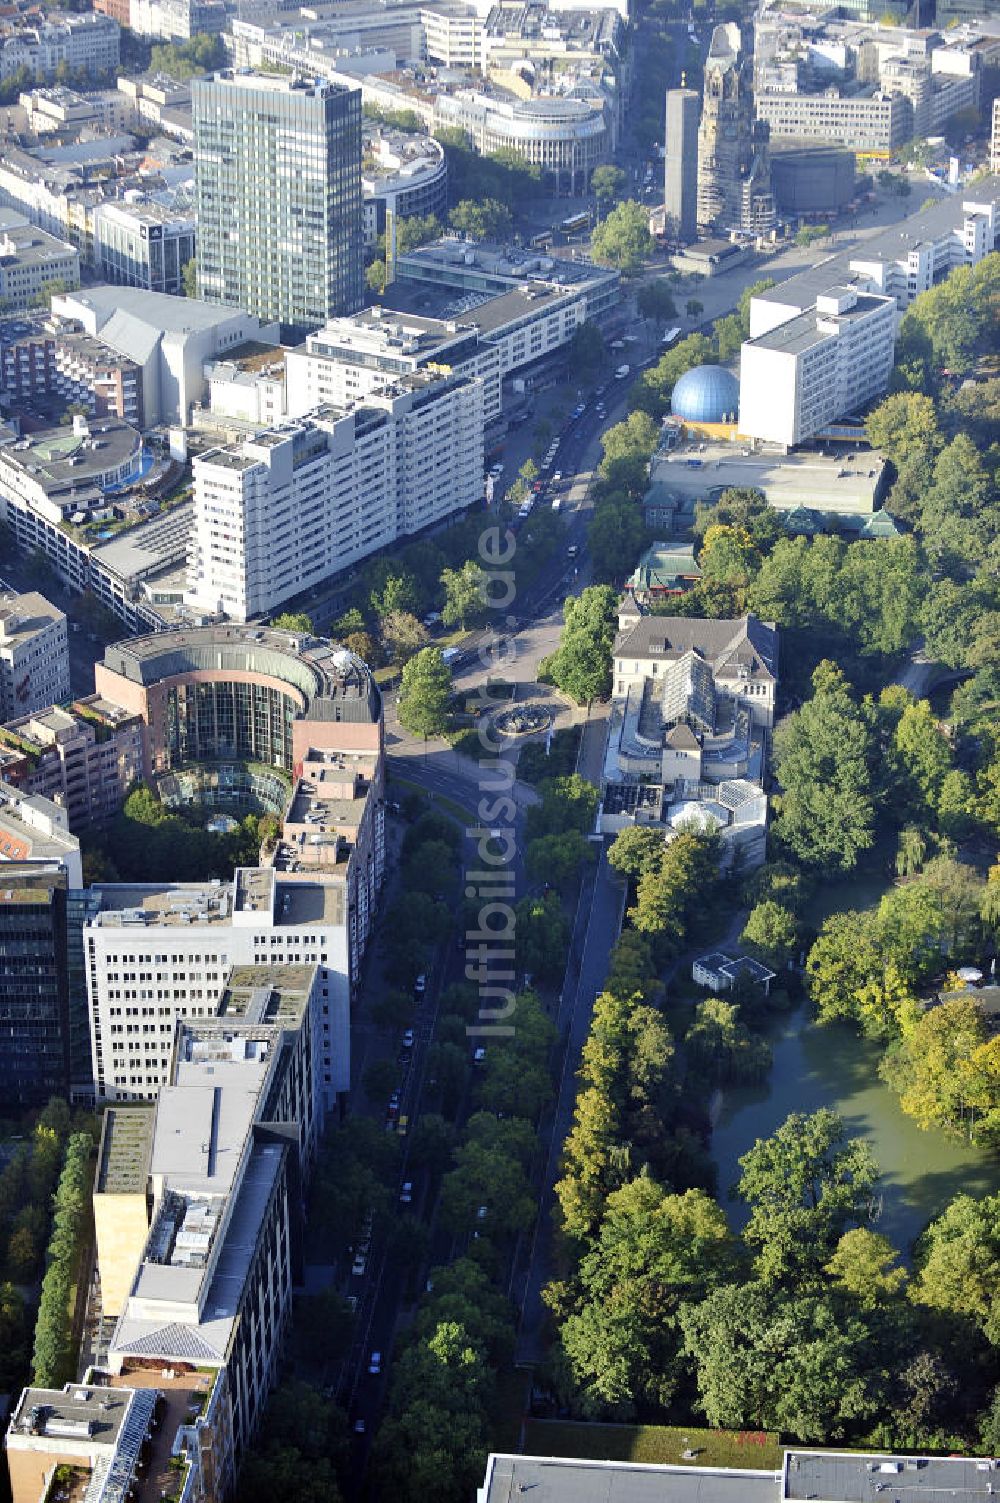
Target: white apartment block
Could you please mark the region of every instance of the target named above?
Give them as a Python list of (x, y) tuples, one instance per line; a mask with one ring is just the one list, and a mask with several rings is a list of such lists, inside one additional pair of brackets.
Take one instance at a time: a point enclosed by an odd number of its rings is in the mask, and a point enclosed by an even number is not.
[(288, 415), (296, 419), (324, 404), (351, 405), (396, 384), (401, 376), (445, 368), (455, 376), (482, 381), (485, 422), (501, 416), (501, 351), (499, 346), (482, 338), (473, 316), (460, 321), (435, 319), (374, 307), (349, 317), (330, 320), (325, 327), (307, 336), (305, 344), (286, 353), (285, 370)]
[(70, 694), (70, 679), (67, 622), (65, 614), (36, 591), (20, 594), (0, 594), (0, 720), (4, 721), (34, 712), (68, 698)]
[(887, 389), (893, 366), (896, 317), (895, 300), (858, 291), (856, 287), (833, 287), (816, 298), (815, 307), (778, 322), (742, 345), (740, 381), (740, 432), (749, 437), (791, 448), (812, 438), (834, 420), (857, 411)]
[(23, 68), (28, 69), (38, 83), (54, 78), (58, 66), (64, 64), (72, 71), (82, 69), (92, 75), (106, 74), (115, 69), (120, 61), (120, 28), (117, 22), (106, 16), (91, 13), (66, 16), (62, 19), (23, 29), (0, 39), (0, 81), (5, 80)]
[(990, 148), (990, 165), (992, 174), (1000, 174), (1000, 94), (993, 100), (992, 109), (991, 137)]
[(194, 461), (195, 517), (186, 602), (241, 622), (269, 610), (407, 534), (417, 532), (480, 499), (483, 485), (483, 390), (481, 381), (421, 376), (407, 378), (405, 385), (367, 396), (364, 405), (348, 410), (320, 409), (308, 420), (289, 423), (247, 439), (232, 449), (210, 451)]
[(349, 1089), (349, 949), (346, 888), (340, 880), (294, 877), (287, 880), (268, 868), (241, 868), (230, 883), (122, 885), (105, 883), (92, 889), (100, 898), (100, 910), (86, 922), (83, 933), (95, 1092), (99, 1100), (156, 1100), (160, 1088), (168, 1081), (177, 1020), (207, 1020), (216, 1016), (231, 966), (309, 965), (319, 968), (322, 1052), (319, 1068), (324, 1100), (330, 1105), (338, 1092)]

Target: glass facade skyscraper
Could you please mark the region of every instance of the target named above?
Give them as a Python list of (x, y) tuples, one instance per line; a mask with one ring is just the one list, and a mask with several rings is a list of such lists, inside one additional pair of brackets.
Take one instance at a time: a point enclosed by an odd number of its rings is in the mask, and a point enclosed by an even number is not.
[(198, 211), (197, 257), (199, 294), (209, 301), (230, 305), (282, 325), (283, 333), (301, 334), (322, 325), (330, 316), (354, 312), (363, 302), (360, 91), (301, 77), (221, 73), (192, 83)]

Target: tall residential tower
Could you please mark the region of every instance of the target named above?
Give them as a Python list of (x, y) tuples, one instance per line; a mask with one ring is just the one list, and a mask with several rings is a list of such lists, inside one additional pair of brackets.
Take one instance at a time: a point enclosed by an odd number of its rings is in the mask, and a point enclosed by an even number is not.
[(311, 78), (223, 73), (192, 83), (198, 210), (197, 260), (199, 293), (207, 300), (230, 305), (281, 324), (285, 332), (305, 332), (324, 324), (329, 317), (354, 311), (363, 299), (361, 177), (361, 92)]
[(700, 101), (696, 92), (686, 88), (668, 90), (666, 98), (665, 137), (665, 212), (679, 240), (686, 243), (695, 239), (697, 222), (698, 169), (698, 132)]

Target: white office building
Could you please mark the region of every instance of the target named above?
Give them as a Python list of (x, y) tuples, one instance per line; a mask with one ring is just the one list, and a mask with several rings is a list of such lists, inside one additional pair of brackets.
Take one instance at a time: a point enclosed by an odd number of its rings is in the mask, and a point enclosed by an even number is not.
[(110, 282), (176, 296), (184, 294), (183, 274), (185, 265), (194, 258), (196, 221), (192, 211), (170, 210), (152, 201), (102, 204), (94, 214), (94, 259), (101, 274)]
[(812, 438), (837, 419), (857, 411), (887, 389), (893, 366), (896, 317), (895, 300), (846, 286), (832, 288), (817, 297), (813, 308), (780, 320), (742, 345), (740, 387), (740, 432), (746, 436), (791, 448)]
[(750, 335), (752, 340), (783, 320), (814, 307), (817, 297), (834, 286), (865, 279), (871, 291), (894, 298), (901, 314), (914, 299), (959, 266), (975, 266), (996, 248), (1000, 229), (1000, 178), (991, 175), (971, 185), (968, 194), (938, 199), (859, 246), (852, 247), (754, 297), (751, 304)]
[(0, 720), (5, 722), (14, 717), (33, 713), (70, 697), (70, 683), (67, 623), (65, 614), (36, 591), (20, 594), (0, 594)]
[(76, 247), (30, 224), (26, 216), (11, 209), (0, 207), (0, 306), (24, 308), (41, 296), (52, 286), (78, 287), (80, 282), (80, 257)]
[(247, 439), (232, 449), (213, 450), (194, 461), (195, 521), (186, 603), (242, 622), (271, 609), (405, 535), (415, 533), (480, 499), (483, 485), (483, 390), (481, 381), (418, 376), (384, 392), (372, 394), (352, 410), (320, 409), (308, 420), (290, 422)]
[(99, 1100), (154, 1100), (169, 1079), (176, 1021), (215, 1018), (231, 966), (267, 967), (292, 964), (318, 966), (322, 1041), (321, 1078), (326, 1104), (349, 1087), (349, 949), (346, 887), (337, 879), (291, 877), (286, 880), (269, 868), (240, 868), (231, 883), (103, 885), (91, 889), (100, 897), (100, 910), (85, 923), (83, 934), (95, 1092)]

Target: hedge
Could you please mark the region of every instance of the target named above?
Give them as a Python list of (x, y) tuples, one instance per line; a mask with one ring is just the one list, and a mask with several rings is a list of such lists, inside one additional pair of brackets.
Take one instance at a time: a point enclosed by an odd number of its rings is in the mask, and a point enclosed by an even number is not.
[(70, 1137), (53, 1204), (53, 1228), (47, 1251), (47, 1270), (43, 1279), (35, 1331), (32, 1363), (34, 1386), (56, 1388), (74, 1376), (75, 1354), (72, 1349), (73, 1312), (70, 1308), (70, 1298), (77, 1270), (87, 1218), (87, 1204), (90, 1196), (92, 1139), (88, 1133), (76, 1133)]

